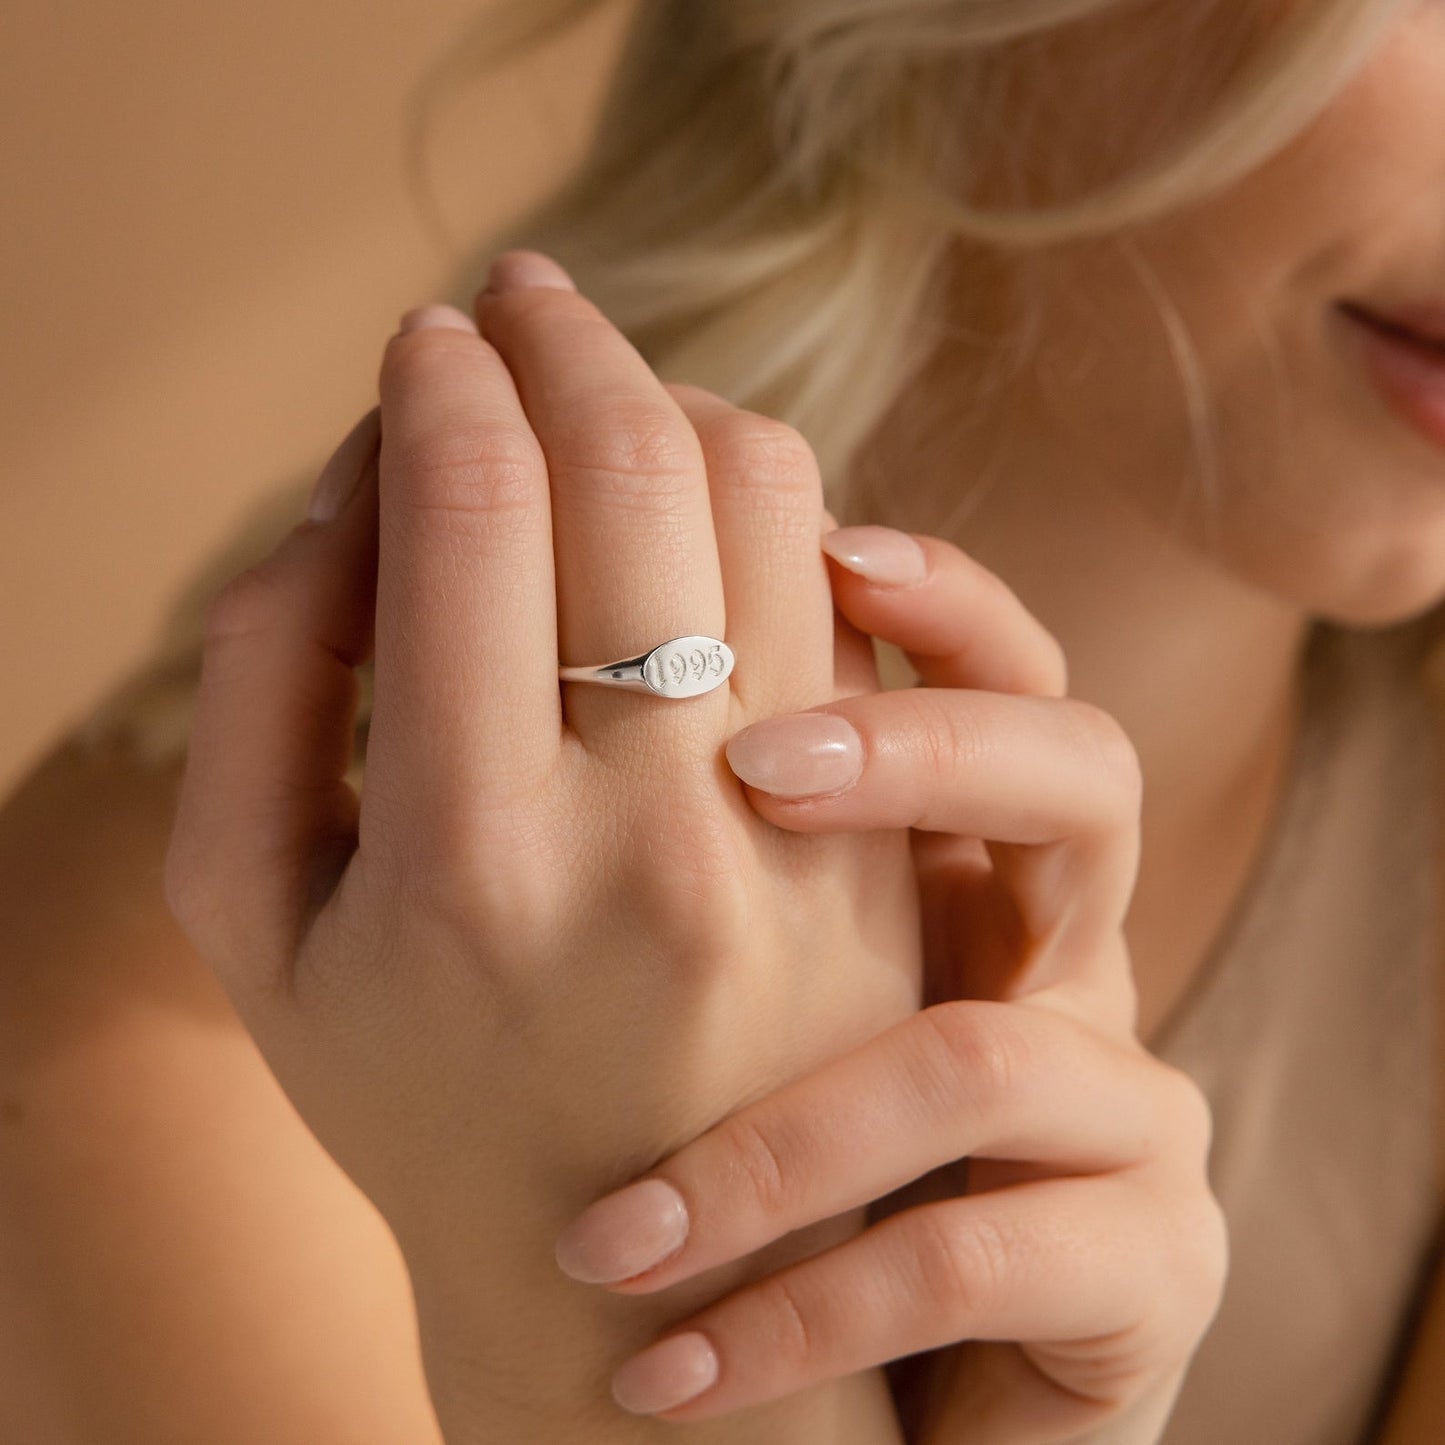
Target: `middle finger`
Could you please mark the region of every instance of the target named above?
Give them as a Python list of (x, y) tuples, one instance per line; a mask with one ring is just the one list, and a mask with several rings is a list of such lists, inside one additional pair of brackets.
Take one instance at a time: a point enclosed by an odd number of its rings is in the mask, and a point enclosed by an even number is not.
[[(551, 487), (559, 656), (565, 665), (592, 665), (635, 656), (672, 637), (697, 634), (725, 638), (726, 613), (702, 448), (690, 422), (639, 353), (591, 302), (573, 290), (524, 285), (480, 293), (475, 308), (482, 333), (506, 360), (547, 461)], [(618, 725), (626, 730), (626, 747), (636, 750), (638, 711), (658, 704), (611, 688), (572, 684), (564, 694), (564, 713), (584, 738), (595, 739)], [(494, 276), (539, 259), (527, 253), (509, 253)], [(716, 717), (717, 703), (686, 702), (705, 717)], [(675, 701), (665, 705), (669, 730), (676, 725)]]

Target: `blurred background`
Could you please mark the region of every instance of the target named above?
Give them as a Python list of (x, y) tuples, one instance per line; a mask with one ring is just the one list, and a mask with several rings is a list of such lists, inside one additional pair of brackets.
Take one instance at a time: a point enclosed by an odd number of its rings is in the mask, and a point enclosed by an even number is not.
[[(0, 300), (9, 319), (0, 349), (0, 678), (0, 798), (152, 648), (160, 619), (180, 588), (265, 497), (309, 482), (353, 423), (374, 404), (380, 352), (404, 309), (438, 299), (467, 301), (484, 280), (459, 274), (459, 257), (561, 180), (584, 146), (629, 6), (618, 2), (534, 55), (476, 79), (437, 106), (421, 154), (411, 155), (408, 128), (417, 90), (463, 32), (485, 22), (486, 0), (431, 0), (406, 6), (337, 0), (205, 7), (163, 0), (104, 7), (67, 0), (9, 0), (0, 57), (1, 153)], [(453, 246), (429, 218), (417, 186), (426, 186)]]

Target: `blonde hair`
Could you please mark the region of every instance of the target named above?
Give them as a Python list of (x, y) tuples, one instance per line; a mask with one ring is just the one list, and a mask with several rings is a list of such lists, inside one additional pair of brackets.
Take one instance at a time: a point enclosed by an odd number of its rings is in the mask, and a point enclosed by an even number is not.
[[(1403, 0), (1295, 0), (1262, 36), (1244, 32), (1238, 0), (1183, 7), (1160, 0), (639, 0), (589, 151), (569, 181), (543, 205), (459, 262), (454, 300), (466, 310), (495, 251), (521, 245), (554, 254), (666, 380), (687, 380), (796, 426), (817, 453), (833, 509), (844, 521), (866, 501), (849, 494), (849, 464), (947, 334), (960, 249), (1021, 261), (1055, 243), (1111, 234), (1202, 199), (1259, 166), (1315, 118), (1376, 47)], [(984, 205), (991, 189), (1017, 202), (1020, 177), (1049, 173), (1030, 137), (1050, 98), (1051, 47), (1101, 23), (1123, 38), (1144, 14), (1189, 45), (1189, 66), (1163, 76), (1171, 105), (1144, 155), (1085, 191), (1040, 204)], [(198, 673), (205, 601), (235, 572), (272, 549), (302, 512), (304, 487), (291, 483), (178, 600), (155, 655), (76, 731), (82, 745), (122, 735), (149, 766), (183, 753)], [(597, 8), (603, 0), (511, 0), (500, 12), (491, 6), (422, 81), (411, 134), (424, 134), (431, 104), (484, 69), (540, 44)], [(1032, 324), (1025, 299), (994, 352), (999, 377), (1025, 354)], [(363, 744), (371, 697), (370, 667), (363, 669), (357, 740)], [(1191, 416), (1199, 404), (1185, 349), (1177, 358)], [(1150, 60), (1130, 52), (1124, 75)], [(1100, 137), (1124, 150), (1138, 137)]]

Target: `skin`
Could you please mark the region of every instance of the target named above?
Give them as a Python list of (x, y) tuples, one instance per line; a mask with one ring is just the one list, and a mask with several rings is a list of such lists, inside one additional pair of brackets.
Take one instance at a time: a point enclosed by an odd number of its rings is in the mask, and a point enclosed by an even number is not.
[[(792, 431), (693, 388), (666, 388), (547, 257), (500, 257), (473, 324), (456, 313), (409, 318), (382, 357), (381, 406), (348, 437), (323, 480), (362, 469), (348, 507), (305, 523), (212, 601), (197, 710), (165, 874), (166, 898), (304, 1120), (391, 1226), (413, 1282), (426, 1376), (445, 1438), (650, 1440), (646, 1415), (697, 1425), (699, 1439), (900, 1439), (881, 1363), (963, 1338), (995, 1342), (950, 1356), (933, 1440), (964, 1419), (980, 1443), (1106, 1431), (1120, 1442), (1153, 1438), (1222, 1293), (1223, 1222), (1204, 1175), (1209, 1110), (1193, 1081), (1148, 1054), (1133, 1034), (1135, 994), (1120, 930), (1137, 865), (1138, 768), (1128, 739), (1101, 710), (1063, 696), (1060, 649), (1000, 582), (946, 543), (922, 538), (919, 575), (891, 604), (830, 589), (817, 552), (823, 517), (817, 468)], [(639, 1277), (640, 1260), (599, 1277), (645, 1296), (627, 1314), (565, 1282), (547, 1253), (569, 1201), (693, 1137), (662, 1166), (689, 1219), (682, 1254)], [(795, 696), (831, 696), (817, 712), (857, 733), (856, 768), (806, 830), (778, 831), (716, 764)], [(752, 660), (746, 676), (669, 713), (609, 690), (558, 690), (551, 658), (598, 655), (608, 637), (676, 634), (680, 617), (720, 634)], [(865, 1227), (862, 1207), (925, 1171), (978, 1152), (977, 1187)], [(873, 691), (861, 634), (835, 621), (832, 605), (916, 656), (928, 687), (889, 695)], [(374, 643), (377, 676), (362, 796), (344, 782), (356, 666)], [(660, 1378), (658, 1364), (701, 1342), (717, 1360), (699, 1395)], [(919, 902), (935, 924), (922, 963), (953, 983), (952, 999), (918, 1013)], [(612, 1377), (615, 1404), (599, 1397), (596, 1371), (625, 1321), (633, 1347), (672, 1327)], [(932, 870), (916, 894), (908, 825), (933, 835)], [(635, 574), (637, 549), (682, 563)], [(790, 634), (765, 650), (780, 615)]]
[[(1154, 1038), (1187, 990), (1251, 870), (1275, 810), (1298, 727), (1301, 648), (1313, 617), (1369, 629), (1411, 619), (1445, 598), (1445, 455), (1388, 410), (1361, 370), (1353, 328), (1335, 310), (1343, 299), (1382, 311), (1445, 292), (1445, 8), (1432, 1), (1404, 6), (1367, 65), (1298, 138), (1262, 167), (1203, 203), (1108, 239), (1061, 246), (1023, 274), (1040, 288), (1045, 323), (1030, 365), (990, 408), (966, 405), (982, 384), (979, 351), (947, 349), (863, 455), (860, 469), (880, 501), (873, 518), (938, 531), (1003, 579), (1064, 648), (1070, 691), (1117, 718), (1138, 750), (1143, 781), (1143, 858), (1125, 933), (1139, 990), (1139, 1036)], [(1120, 135), (1145, 134), (1157, 95), (1101, 83), (1083, 62), (1099, 52), (1109, 20), (1060, 46), (1061, 112), (1072, 120), (1112, 113)], [(1154, 294), (1163, 291), (1192, 340), (1217, 427), (1215, 491), (1208, 506)], [(962, 254), (957, 307), (981, 336), (1009, 281), (985, 255)], [(1122, 157), (1079, 151), (1055, 136), (1060, 174), (1102, 178)], [(836, 806), (802, 803), (764, 809), (783, 827), (837, 826)], [(956, 1394), (923, 1437), (943, 1441), (976, 1425)], [(941, 415), (944, 446), (920, 446), (921, 439)], [(906, 1188), (877, 1214), (927, 1196)]]
[[(1121, 723), (1139, 752), (1144, 778), (1143, 861), (1127, 931), (1141, 990), (1141, 1036), (1153, 1038), (1201, 961), (1265, 834), (1297, 728), (1300, 648), (1312, 616), (1358, 627), (1386, 626), (1434, 607), (1445, 591), (1445, 455), (1391, 414), (1360, 368), (1352, 326), (1334, 311), (1343, 298), (1380, 310), (1445, 293), (1445, 4), (1407, 3), (1369, 63), (1292, 145), (1216, 197), (1113, 239), (1064, 246), (1036, 269), (1046, 314), (1037, 355), (998, 407), (977, 413), (951, 402), (977, 386), (978, 354), (948, 353), (919, 390), (949, 414), (947, 461), (912, 448), (907, 420), (881, 434), (864, 470), (913, 478), (909, 495), (889, 498), (885, 520), (907, 526), (923, 521), (909, 498), (932, 494), (963, 505), (966, 516), (937, 530), (1005, 579), (1065, 648), (1071, 694), (1097, 703)], [(1193, 341), (1218, 423), (1218, 504), (1207, 508), (1168, 343), (1141, 266), (1172, 303)], [(1058, 105), (1087, 137), (1090, 117), (1114, 114), (1124, 135), (1143, 133), (1147, 87), (1091, 87), (1087, 60), (1103, 38), (1086, 30), (1062, 56), (1061, 76), (1083, 77)], [(1053, 137), (1069, 168), (1098, 176), (1101, 162), (1064, 136)]]
[[(968, 811), (974, 797), (973, 778), (928, 774), (927, 741), (978, 726), (980, 716), (963, 691), (983, 686), (1015, 704), (1013, 711), (998, 703), (994, 738), (1019, 739), (1035, 768), (1020, 769), (1046, 784), (1058, 781), (1068, 751), (1044, 726), (1029, 733), (1023, 725), (1032, 703), (1032, 717), (1061, 716), (1067, 706), (1076, 723), (1087, 715), (1103, 740), (1102, 717), (1123, 721), (1125, 734), (1138, 745), (1137, 757), (1146, 788), (1145, 834), (1148, 839), (1137, 907), (1129, 912), (1128, 946), (1106, 949), (1102, 938), (1095, 960), (1110, 992), (1068, 980), (1074, 988), (1054, 995), (1041, 1011), (1036, 997), (1032, 1003), (1015, 996), (1009, 1017), (1019, 1028), (1034, 1026), (1038, 1040), (1053, 1037), (1043, 1032), (1045, 1011), (1053, 1015), (1049, 1023), (1072, 1017), (1091, 1039), (1112, 1039), (1119, 1066), (1110, 1096), (1118, 1103), (1149, 1104), (1172, 1123), (1158, 1132), (1171, 1137), (1178, 1152), (1131, 1162), (1154, 1170), (1156, 1186), (1133, 1220), (1120, 1222), (1124, 1199), (1108, 1193), (1103, 1176), (1085, 1179), (1064, 1212), (1101, 1232), (1111, 1221), (1140, 1239), (1139, 1227), (1175, 1227), (1187, 1218), (1189, 1237), (1200, 1242), (1188, 1319), (1171, 1319), (1166, 1332), (1159, 1320), (1143, 1315), (1144, 1337), (1168, 1361), (1140, 1369), (1136, 1360), (1125, 1403), (1143, 1406), (1114, 1439), (1150, 1440), (1180, 1362), (1210, 1313), (1219, 1257), (1202, 1186), (1200, 1117), (1180, 1081), (1125, 1045), (1133, 1027), (1127, 953), (1136, 952), (1142, 1020), (1161, 996), (1161, 979), (1172, 978), (1163, 962), (1189, 955), (1160, 928), (1151, 933), (1141, 920), (1168, 916), (1168, 906), (1197, 896), (1199, 872), (1229, 880), (1231, 867), (1238, 872), (1258, 832), (1242, 828), (1243, 843), (1220, 820), (1232, 815), (1221, 801), (1242, 806), (1245, 818), (1264, 819), (1271, 805), (1272, 779), (1292, 735), (1288, 709), (1303, 622), (1310, 610), (1364, 622), (1386, 621), (1432, 603), (1436, 597), (1425, 579), (1445, 575), (1445, 566), (1429, 572), (1427, 552), (1440, 524), (1423, 479), (1439, 454), (1422, 451), (1422, 444), (1385, 413), (1364, 405), (1359, 455), (1369, 451), (1368, 475), (1378, 478), (1383, 454), (1400, 457), (1383, 497), (1376, 488), (1366, 498), (1350, 483), (1363, 468), (1346, 468), (1339, 452), (1321, 449), (1317, 467), (1292, 471), (1293, 482), (1272, 489), (1274, 502), (1264, 510), (1252, 491), (1225, 494), (1231, 521), (1222, 553), (1209, 552), (1199, 539), (1178, 545), (1168, 541), (1178, 480), (1184, 475), (1186, 451), (1173, 395), (1160, 389), (1154, 370), (1139, 360), (1149, 315), (1142, 311), (1129, 324), (1130, 272), (1111, 257), (1109, 247), (1079, 248), (1060, 272), (1060, 305), (1041, 360), (1068, 369), (1102, 349), (1107, 365), (1099, 366), (1082, 392), (1058, 384), (1044, 365), (1039, 371), (1037, 391), (1020, 390), (1008, 434), (1021, 439), (1027, 424), (1033, 444), (1027, 453), (1016, 445), (1008, 454), (1008, 476), (954, 532), (970, 556), (953, 553), (943, 541), (930, 550), (930, 581), (910, 596), (881, 594), (830, 563), (830, 579), (840, 607), (858, 625), (907, 647), (918, 647), (918, 636), (975, 614), (979, 593), (960, 604), (961, 589), (971, 580), (976, 587), (982, 571), (969, 558), (1006, 578), (1027, 607), (1003, 605), (989, 618), (990, 633), (957, 635), (940, 653), (950, 666), (938, 666), (920, 702), (894, 703), (893, 711), (876, 713), (870, 759), (893, 749), (914, 792), (906, 793), (901, 802), (920, 820), (922, 802), (932, 799), (937, 810), (931, 821), (956, 835), (955, 844), (974, 836), (1006, 837), (1030, 801), (1024, 790), (999, 800), (999, 814), (1015, 823), (986, 822)], [(1150, 257), (1160, 266), (1175, 262), (1170, 274), (1177, 301), (1193, 311), (1201, 332), (1219, 324), (1218, 346), (1209, 352), (1210, 372), (1223, 385), (1231, 375), (1230, 357), (1238, 358), (1239, 376), (1248, 369), (1246, 337), (1253, 334), (1239, 313), (1249, 312), (1265, 293), (1278, 299), (1280, 341), (1292, 343), (1304, 377), (1312, 375), (1304, 316), (1310, 312), (1306, 274), (1323, 289), (1309, 295), (1316, 303), (1327, 289), (1326, 279), (1353, 288), (1344, 294), (1374, 296), (1363, 288), (1366, 280), (1385, 286), (1385, 279), (1401, 284), (1387, 293), (1382, 289), (1378, 299), (1403, 299), (1426, 289), (1427, 267), (1441, 254), (1437, 231), (1433, 252), (1416, 191), (1415, 222), (1407, 228), (1398, 216), (1387, 249), (1381, 218), (1396, 213), (1387, 199), (1376, 198), (1374, 225), (1363, 200), (1351, 211), (1339, 199), (1340, 177), (1330, 173), (1329, 150), (1285, 175), (1293, 180), (1295, 206), (1281, 206), (1279, 218), (1293, 226), (1306, 211), (1298, 208), (1313, 198), (1317, 216), (1329, 215), (1329, 242), (1320, 229), (1295, 233), (1299, 249), (1283, 259), (1266, 248), (1276, 243), (1259, 210), (1270, 192), (1257, 192), (1252, 213), (1245, 202), (1234, 233), (1238, 244), (1228, 254), (1261, 288), (1282, 263), (1300, 284), (1277, 292), (1251, 291), (1249, 304), (1231, 309), (1206, 290), (1192, 290), (1190, 222), (1151, 231), (1146, 236)], [(464, 1373), (470, 1346), (495, 1324), (489, 1317), (463, 1318), (447, 1294), (459, 1257), (436, 1251), (422, 1226), (399, 1231), (412, 1247), (410, 1261), (424, 1300), (446, 1299), (447, 1307), (431, 1317), (431, 1377), (448, 1383), (442, 1402), (450, 1423), (449, 1438), (462, 1438), (477, 1421), (489, 1427), (502, 1407)], [(960, 1350), (953, 1379), (958, 1388), (947, 1398), (955, 1417), (952, 1427), (936, 1418), (925, 1438), (1025, 1441), (1046, 1406), (1057, 1406), (1061, 1401), (1038, 1391), (1036, 1378), (1024, 1380), (1015, 1367), (1021, 1357), (1004, 1351), (975, 1353), (971, 1381)], [(1373, 90), (1372, 108), (1342, 121), (1336, 143), (1345, 154), (1353, 148), (1361, 121), (1379, 121), (1411, 96), (1408, 164), (1425, 169), (1418, 155), (1421, 134), (1437, 134), (1440, 128), (1421, 130), (1424, 109), (1437, 105), (1438, 71), (1428, 85), (1420, 74), (1414, 88), (1403, 84), (1399, 66), (1409, 70), (1440, 54), (1419, 44), (1425, 38), (1439, 39), (1438, 22), (1423, 10), (1411, 13), (1413, 29), (1399, 32), (1379, 63), (1391, 54), (1396, 69), (1383, 75)], [(908, 820), (888, 811), (889, 792), (876, 772), (866, 772), (857, 789), (824, 803), (782, 803), (748, 789), (747, 799), (770, 822), (802, 832), (898, 827)], [(1126, 841), (1132, 831), (1127, 824), (1126, 768), (1105, 779), (1096, 792), (1080, 777), (1078, 813), (1049, 818), (1051, 837), (1058, 840), (1101, 830)], [(361, 1125), (345, 1122), (346, 1101), (354, 1095), (354, 1080), (338, 1076), (335, 1097), (327, 1098), (324, 1078), (308, 1076), (297, 1092), (308, 1103), (307, 1122), (331, 1121), (329, 1135), (359, 1174), (367, 1174)], [(840, 1155), (813, 1159), (814, 1171), (784, 1175), (795, 1180), (792, 1214), (776, 1214), (768, 1223), (793, 1228), (841, 1206), (835, 1184), (857, 1164)], [(663, 1162), (658, 1169), (684, 1181), (695, 1168), (697, 1198), (715, 1197), (740, 1155), (718, 1147), (730, 1137), (717, 1129)], [(207, 952), (220, 959), (220, 936), (208, 930), (211, 902), (225, 895), (232, 879), (217, 881), (211, 901), (197, 874), (181, 886), (184, 869), (172, 868), (172, 892)], [(978, 1427), (977, 1411), (968, 1411), (970, 1385), (1005, 1384), (1019, 1410), (1012, 1420), (1003, 1412), (992, 1421), (996, 1434), (988, 1436)], [(1195, 685), (1191, 710), (1172, 702), (1170, 667), (1183, 685), (1225, 666), (1225, 674), (1243, 682), (1228, 708), (1219, 695)], [(953, 1338), (982, 1333), (979, 1318), (969, 1316), (958, 1297), (934, 1299), (933, 1328), (956, 1326)], [(1264, 393), (1241, 380), (1238, 455), (1234, 459), (1239, 479), (1249, 476), (1251, 398)], [(892, 1340), (870, 1339), (874, 1360), (906, 1347), (924, 1316), (923, 1310), (902, 1311)], [(1068, 297), (1118, 298), (1117, 336), (1102, 331), (1098, 311), (1071, 315)], [(554, 1305), (538, 1278), (512, 1282), (519, 1305), (541, 1305), (532, 1323), (545, 1328), (545, 1310)], [(907, 1156), (927, 1168), (940, 1137), (918, 1122), (906, 1143)], [(797, 1095), (778, 1095), (771, 1105), (781, 1120), (810, 1119), (808, 1101)], [(1159, 1256), (1139, 1264), (1139, 1299), (1158, 1299), (1157, 1274), (1165, 1262)], [(987, 1009), (954, 1014), (971, 1020), (961, 1031), (960, 1059), (977, 1052), (979, 1019)], [(990, 436), (986, 430), (962, 435), (957, 455), (988, 457)], [(1066, 1173), (1061, 1160), (1036, 1147), (1020, 1167)], [(1099, 413), (1074, 401), (1083, 394), (1114, 407), (1110, 428), (1099, 428), (1089, 419)], [(1017, 1124), (1017, 1100), (1001, 1096), (997, 1115), (988, 1123), (995, 1131)], [(1187, 727), (1203, 705), (1217, 710), (1219, 728), (1197, 736)], [(976, 475), (939, 474), (935, 479), (955, 495), (967, 494), (977, 480)], [(1068, 660), (1070, 689), (1075, 699), (1091, 699), (1089, 714), (1062, 695), (1058, 642)], [(697, 1234), (705, 1261), (730, 1258), (725, 1241)], [(964, 370), (942, 369), (933, 380), (946, 395), (966, 383)], [(1144, 630), (1141, 602), (1162, 610), (1170, 625)], [(293, 1025), (273, 1019), (270, 1055), (283, 1058), (283, 1035)], [(671, 1273), (630, 1289), (641, 1294), (686, 1277), (675, 1264)], [(1060, 1080), (1039, 1072), (1025, 1080), (1062, 1097)], [(574, 1318), (576, 1295), (557, 1296), (555, 1318)], [(867, 729), (870, 708), (879, 704), (851, 702), (845, 710)], [(732, 1241), (732, 1249), (755, 1248), (767, 1240), (767, 1229)], [(967, 1100), (979, 1075), (959, 1072), (958, 1100)], [(1377, 152), (1367, 165), (1364, 151), (1357, 157), (1362, 180), (1380, 171)], [(289, 564), (300, 566), (307, 546), (324, 545), (305, 541), (290, 543)], [(265, 1040), (269, 1028), (259, 1003), (253, 1003), (250, 1020)], [(699, 422), (706, 408), (702, 397), (677, 398)], [(1188, 760), (1188, 778), (1209, 777), (1214, 789), (1189, 789), (1182, 782)], [(1097, 898), (1103, 890), (1103, 879), (1087, 876), (1076, 881)], [(1055, 1370), (1069, 1364), (1067, 1349), (1042, 1355)], [(907, 458), (901, 433), (887, 440), (895, 458)], [(1110, 595), (1099, 579), (1126, 579), (1125, 591)], [(487, 1283), (504, 1289), (510, 1277), (503, 1263)], [(1128, 888), (1112, 880), (1110, 905), (1122, 904)], [(1190, 851), (1195, 867), (1187, 873), (1169, 861)], [(1313, 421), (1341, 421), (1323, 400)], [(274, 561), (270, 579), (283, 584), (288, 560)], [(675, 1414), (678, 1420), (708, 1419), (708, 1408)], [(1149, 812), (1149, 796), (1168, 799), (1168, 810)], [(1195, 931), (1207, 940), (1211, 923), (1207, 908)], [(1007, 992), (1007, 960), (1000, 960), (998, 992)], [(1028, 1302), (1025, 1292), (1009, 1293), (995, 1304)], [(434, 1078), (438, 1058), (430, 1047), (422, 1057)], [(1091, 1078), (1103, 1082), (1109, 1076), (1101, 1055)], [(560, 1394), (589, 1388), (583, 1380), (567, 1381)], [(837, 1359), (809, 1363), (826, 1377)], [(1040, 529), (1041, 518), (1060, 522), (1055, 536)], [(848, 1117), (836, 1102), (824, 1104), (836, 1121)], [(875, 1096), (881, 1109), (896, 1105), (882, 1088)], [(759, 1297), (742, 1293), (740, 1318)], [(1405, 121), (1397, 117), (1396, 145), (1404, 145)], [(238, 984), (236, 998), (265, 996)], [(828, 1090), (828, 1100), (847, 1099), (847, 1088)], [(794, 1387), (805, 1382), (807, 1369), (781, 1385)], [(726, 1315), (715, 1316), (720, 1337), (726, 1340)], [(1086, 465), (1090, 444), (1099, 449), (1097, 465)], [(909, 719), (903, 708), (936, 709)], [(539, 1438), (550, 1438), (555, 1421), (545, 1421)], [(728, 1409), (738, 1396), (714, 1401), (715, 1408)], [(1073, 290), (1082, 276), (1092, 283), (1086, 293)], [(1319, 492), (1302, 499), (1297, 489), (1308, 484)], [(192, 821), (194, 836), (217, 835)], [(849, 1067), (860, 1071), (868, 1061), (861, 1053)], [(1438, 156), (1430, 162), (1438, 196)], [(532, 1229), (535, 1216), (521, 1215), (521, 1227)], [(404, 805), (411, 790), (399, 788), (394, 795)], [(1196, 216), (1192, 225), (1229, 219)], [(987, 667), (974, 675), (965, 671), (964, 658), (970, 665)], [(440, 759), (451, 775), (457, 757)], [(1415, 558), (1417, 566), (1399, 567), (1399, 558)], [(729, 1219), (748, 1218), (732, 1210), (718, 1212)], [(1257, 272), (1245, 264), (1252, 255), (1260, 262)], [(1058, 558), (1071, 558), (1075, 565), (1059, 568)], [(1198, 869), (1202, 855), (1217, 866)], [(1333, 518), (1335, 528), (1321, 527), (1321, 518)], [(876, 1269), (872, 1277), (886, 1287), (886, 1278)], [(1309, 566), (1297, 564), (1302, 545)], [(531, 1404), (520, 1413), (535, 1422)], [(1358, 101), (1354, 90), (1338, 104)], [(1116, 1401), (1107, 1400), (1108, 1413), (1117, 1414)], [(237, 779), (241, 796), (254, 795)], [(292, 921), (277, 912), (271, 923)], [(596, 646), (577, 654), (601, 655)], [(1134, 478), (1126, 490), (1117, 478)], [(713, 1168), (706, 1168), (709, 1149), (713, 1151)], [(1270, 682), (1278, 705), (1270, 707)], [(597, 703), (599, 717), (605, 717), (605, 703)], [(394, 1222), (406, 1224), (401, 1207)], [(1036, 1290), (1034, 1299), (1057, 1291)], [(1090, 544), (1082, 550), (1077, 543), (1086, 536)], [(1100, 348), (1100, 336), (1108, 338), (1108, 349)], [(462, 1221), (475, 1218), (475, 1204)], [(628, 1339), (641, 1344), (633, 1327)], [(1001, 1339), (1021, 1337), (1001, 1330)], [(318, 1058), (306, 1049), (297, 1057)], [(877, 456), (891, 455), (881, 444)]]
[[(778, 834), (748, 809), (734, 780), (719, 788), (716, 749), (749, 715), (737, 691), (718, 688), (678, 711), (637, 714), (635, 697), (594, 689), (563, 713), (555, 657), (598, 646), (587, 630), (678, 634), (668, 613), (720, 634), (723, 573), (749, 570), (754, 499), (737, 467), (709, 493), (700, 440), (634, 351), (573, 289), (515, 287), (490, 298), (492, 345), (470, 324), (405, 328), (385, 347), (378, 407), (342, 445), (329, 476), (358, 478), (349, 508), (299, 525), (275, 553), (231, 582), (211, 603), (195, 726), (165, 872), (167, 902), (216, 974), (297, 1111), (391, 1226), (409, 1270), (431, 1396), (446, 1439), (649, 1441), (663, 1428), (608, 1399), (601, 1362), (759, 1267), (752, 1261), (652, 1306), (627, 1311), (563, 1278), (549, 1252), (559, 1225), (604, 1181), (648, 1161), (779, 1079), (801, 1054), (814, 1062), (916, 1006), (917, 915), (903, 834), (815, 840)], [(760, 698), (831, 692), (834, 623), (817, 542), (822, 501), (816, 475), (797, 465), (773, 473), (771, 576), (755, 578), (754, 603), (787, 601), (801, 651), (750, 671)], [(875, 1371), (695, 1434), (697, 1440), (892, 1439), (886, 1381)], [(358, 663), (374, 649), (377, 681), (362, 799), (343, 781)], [(595, 588), (645, 544), (677, 558), (647, 589)], [(862, 1221), (838, 1216), (784, 1244), (775, 1260), (837, 1241)], [(739, 647), (755, 630), (736, 618)]]

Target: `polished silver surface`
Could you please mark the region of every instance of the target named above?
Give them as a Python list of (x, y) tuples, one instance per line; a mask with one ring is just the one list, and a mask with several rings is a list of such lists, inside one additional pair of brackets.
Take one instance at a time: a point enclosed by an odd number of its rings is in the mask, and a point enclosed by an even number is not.
[(636, 657), (596, 666), (559, 666), (558, 675), (561, 681), (586, 682), (645, 692), (664, 697), (678, 699), (700, 695), (717, 687), (731, 674), (735, 659), (731, 648), (720, 639), (699, 635), (689, 635), (669, 640)]

